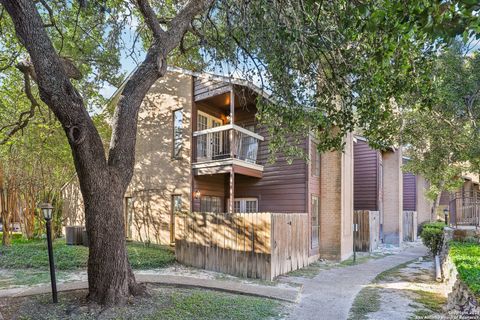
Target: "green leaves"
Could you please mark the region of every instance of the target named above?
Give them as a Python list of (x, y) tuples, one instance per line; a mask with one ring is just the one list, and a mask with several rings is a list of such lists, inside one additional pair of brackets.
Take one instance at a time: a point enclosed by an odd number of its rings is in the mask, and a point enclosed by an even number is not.
[(409, 109), (404, 112), (403, 130), (402, 138), (407, 147), (406, 151), (411, 160), (407, 166), (406, 170), (421, 174), (430, 181), (430, 194), (432, 199), (436, 199), (442, 190), (454, 191), (462, 184), (462, 175), (466, 172), (476, 172), (480, 170), (479, 161), (480, 155), (478, 147), (478, 142), (480, 111), (479, 95), (480, 91), (480, 57), (477, 52), (467, 56), (463, 55), (465, 47), (460, 43), (455, 43), (435, 59), (435, 66), (432, 70), (431, 76), (433, 80), (430, 98), (432, 102), (428, 109), (417, 103), (414, 108)]
[[(311, 132), (317, 137), (320, 151), (342, 148), (342, 136), (356, 128), (361, 128), (372, 145), (378, 148), (385, 148), (397, 142), (401, 126), (400, 112), (417, 104), (428, 108), (432, 102), (432, 81), (431, 72), (436, 51), (448, 37), (445, 32), (452, 29), (452, 21), (469, 13), (451, 11), (451, 2), (414, 1), (410, 2), (374, 1), (358, 3), (350, 1), (317, 2), (313, 1), (238, 1), (220, 0), (200, 27), (205, 39), (207, 56), (227, 64), (241, 75), (258, 84), (271, 95), (273, 103), (266, 101), (260, 103), (260, 121), (271, 128), (271, 132), (288, 138), (305, 136)], [(455, 24), (455, 36), (471, 29), (471, 24)], [(277, 138), (272, 152), (290, 144)]]

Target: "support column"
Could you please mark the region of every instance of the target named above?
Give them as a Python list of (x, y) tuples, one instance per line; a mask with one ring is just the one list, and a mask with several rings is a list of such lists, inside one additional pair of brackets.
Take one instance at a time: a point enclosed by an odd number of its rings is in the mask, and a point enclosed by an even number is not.
[(420, 175), (416, 175), (416, 206), (418, 217), (418, 224), (425, 222), (430, 221), (432, 205), (432, 201), (428, 199), (426, 193), (428, 189), (428, 183), (424, 177)]
[(403, 178), (401, 166), (402, 164), (402, 153), (400, 149), (393, 151), (386, 151), (382, 153), (383, 161), (383, 195), (384, 211), (383, 225), (384, 243), (391, 244), (398, 246), (401, 244), (403, 237)]
[(234, 212), (234, 198), (235, 190), (234, 186), (235, 182), (235, 175), (233, 165), (232, 166), (230, 170), (230, 178), (229, 185), (230, 189), (229, 194), (230, 199), (229, 204), (228, 213), (233, 214)]
[[(229, 185), (230, 189), (229, 194), (230, 198), (228, 212), (233, 215), (234, 211), (234, 192), (235, 176), (233, 163), (230, 169), (230, 178)], [(233, 92), (233, 85), (230, 94), (230, 124), (234, 124), (235, 99), (234, 90)], [(230, 152), (230, 156), (233, 160), (235, 156), (235, 142), (234, 140), (235, 138), (233, 129), (231, 129), (229, 133)]]
[(345, 138), (345, 148), (344, 152), (338, 151), (328, 152), (321, 154), (321, 173), (320, 182), (321, 186), (320, 197), (320, 257), (333, 260), (344, 260), (350, 257), (353, 251), (353, 230), (352, 226), (353, 222), (353, 134), (348, 134)]

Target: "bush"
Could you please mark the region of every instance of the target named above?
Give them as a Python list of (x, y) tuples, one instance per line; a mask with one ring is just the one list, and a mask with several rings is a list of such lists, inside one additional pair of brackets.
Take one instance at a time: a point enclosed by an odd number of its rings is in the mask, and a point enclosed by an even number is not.
[[(14, 232), (12, 233), (11, 234), (11, 238), (13, 244), (15, 242), (22, 239), (23, 237), (22, 233)], [(1, 244), (1, 240), (3, 236), (3, 232), (0, 232), (0, 242)]]
[(421, 235), (424, 228), (426, 227), (430, 227), (435, 228), (442, 229), (446, 226), (444, 222), (443, 221), (431, 222), (427, 222), (429, 221), (425, 222), (424, 222), (418, 225), (418, 234)]
[(424, 245), (428, 247), (430, 251), (434, 256), (439, 254), (442, 248), (443, 244), (443, 228), (444, 227), (440, 228), (437, 226), (433, 226), (429, 224), (428, 224), (423, 227), (421, 234), (421, 235)]

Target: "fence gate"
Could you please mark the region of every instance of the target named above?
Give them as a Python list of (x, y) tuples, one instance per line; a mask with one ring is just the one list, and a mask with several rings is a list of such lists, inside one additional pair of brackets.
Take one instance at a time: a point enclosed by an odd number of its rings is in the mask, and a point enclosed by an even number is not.
[(379, 233), (380, 229), (379, 224), (379, 211), (358, 210), (354, 210), (354, 224), (356, 225), (356, 229), (354, 229), (355, 249), (357, 251), (371, 252), (377, 248), (379, 244)]
[(417, 226), (418, 220), (416, 211), (403, 211), (403, 241), (407, 241), (411, 242), (416, 241), (417, 237)]

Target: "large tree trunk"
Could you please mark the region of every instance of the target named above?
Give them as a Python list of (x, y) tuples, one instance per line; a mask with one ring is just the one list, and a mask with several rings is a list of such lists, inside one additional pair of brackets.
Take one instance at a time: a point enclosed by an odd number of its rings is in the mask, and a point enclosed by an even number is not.
[(41, 99), (48, 105), (62, 125), (68, 138), (72, 152), (85, 206), (86, 224), (90, 247), (88, 264), (89, 286), (89, 300), (104, 304), (121, 304), (132, 294), (136, 295), (144, 291), (135, 283), (135, 279), (128, 262), (125, 245), (123, 202), (124, 194), (133, 174), (138, 113), (141, 103), (151, 86), (165, 74), (167, 55), (180, 44), (194, 17), (206, 9), (214, 0), (191, 0), (186, 2), (184, 7), (167, 25), (167, 31), (161, 26), (156, 13), (150, 6), (148, 0), (137, 0), (136, 5), (153, 35), (153, 39), (145, 59), (125, 84), (112, 121), (112, 135), (108, 157), (106, 158), (101, 139), (84, 105), (83, 99), (71, 82), (67, 73), (47, 33), (34, 1), (30, 0), (0, 0), (13, 21), (17, 36), (28, 52), (34, 69)]
[(97, 192), (84, 198), (86, 215), (86, 223), (89, 242), (88, 276), (89, 288), (89, 299), (105, 305), (119, 304), (123, 304), (130, 295), (138, 295), (144, 288), (137, 284), (133, 275), (128, 261), (125, 243), (125, 238), (123, 206), (123, 190), (114, 190), (120, 188), (113, 188), (108, 181), (99, 181), (100, 185)]

